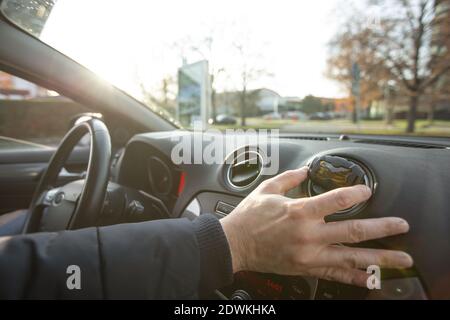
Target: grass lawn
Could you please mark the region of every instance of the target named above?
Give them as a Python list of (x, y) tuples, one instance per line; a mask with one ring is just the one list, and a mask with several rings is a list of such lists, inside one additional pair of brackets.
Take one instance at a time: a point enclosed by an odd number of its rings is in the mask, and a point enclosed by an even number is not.
[[(248, 118), (246, 127), (241, 127), (240, 124), (233, 126), (215, 126), (213, 127), (222, 130), (233, 128), (256, 129), (279, 129), (282, 131), (306, 133), (339, 133), (358, 134), (401, 135), (406, 135), (405, 131), (407, 126), (407, 120), (396, 120), (392, 126), (388, 126), (384, 121), (361, 121), (357, 126), (350, 121), (345, 119), (325, 121), (318, 121), (314, 120), (304, 121), (282, 120), (265, 120), (261, 118)], [(416, 125), (416, 132), (412, 135), (427, 136), (437, 136), (450, 137), (450, 121), (435, 121), (431, 126), (427, 120), (417, 120)]]

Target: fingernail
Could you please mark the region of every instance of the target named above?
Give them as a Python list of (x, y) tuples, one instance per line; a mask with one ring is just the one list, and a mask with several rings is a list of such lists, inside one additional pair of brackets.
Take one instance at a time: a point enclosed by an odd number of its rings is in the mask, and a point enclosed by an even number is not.
[(414, 263), (412, 257), (408, 254), (403, 252), (403, 253), (400, 254), (400, 258), (405, 268), (409, 268), (412, 267)]
[(300, 173), (307, 173), (309, 169), (308, 167), (301, 167), (303, 168), (299, 168), (298, 171)]
[(410, 227), (407, 221), (401, 218), (398, 218), (397, 221), (397, 223), (400, 228), (401, 232), (405, 232), (404, 233), (408, 232)]
[(370, 188), (364, 185), (361, 185), (360, 188), (364, 195), (365, 196), (368, 198), (372, 195), (372, 192)]

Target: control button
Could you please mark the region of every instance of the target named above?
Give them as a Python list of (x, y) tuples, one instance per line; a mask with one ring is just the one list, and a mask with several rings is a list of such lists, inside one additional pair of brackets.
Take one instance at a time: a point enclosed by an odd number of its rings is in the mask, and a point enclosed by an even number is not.
[(65, 196), (64, 192), (59, 192), (54, 196), (53, 201), (53, 205), (55, 206), (59, 206), (63, 201), (65, 197)]
[(231, 213), (235, 208), (235, 207), (229, 204), (219, 201), (216, 206), (216, 212), (223, 215), (227, 215)]
[(427, 296), (421, 282), (418, 278), (412, 277), (411, 278), (391, 279), (387, 279), (382, 281), (382, 285), (380, 290), (370, 290), (366, 298), (368, 300), (426, 300)]
[(250, 294), (243, 290), (236, 290), (231, 297), (231, 300), (241, 300), (239, 301), (248, 300), (252, 300), (252, 296), (251, 298)]
[(308, 283), (304, 278), (299, 277), (297, 278), (290, 278), (288, 282), (286, 280), (283, 292), (282, 298), (286, 300), (302, 300), (309, 299), (311, 296), (311, 289)]
[(52, 202), (54, 198), (54, 194), (47, 193), (46, 198), (45, 196), (45, 201), (46, 203), (50, 203)]
[(56, 195), (59, 191), (58, 189), (52, 189), (47, 192), (44, 199), (44, 203), (47, 205), (51, 205), (53, 201), (54, 200)]
[(145, 209), (141, 202), (137, 201), (138, 200), (134, 200), (129, 203), (127, 211), (128, 215), (135, 216), (139, 216), (143, 214)]
[(114, 211), (113, 212), (113, 207), (111, 204), (111, 197), (109, 192), (107, 191), (105, 198), (103, 209), (102, 211), (102, 215), (110, 216), (112, 215)]
[(315, 299), (318, 300), (332, 300), (342, 298), (341, 295), (340, 289), (338, 284), (330, 281), (325, 281), (321, 280), (323, 281), (319, 281), (318, 287), (316, 293)]

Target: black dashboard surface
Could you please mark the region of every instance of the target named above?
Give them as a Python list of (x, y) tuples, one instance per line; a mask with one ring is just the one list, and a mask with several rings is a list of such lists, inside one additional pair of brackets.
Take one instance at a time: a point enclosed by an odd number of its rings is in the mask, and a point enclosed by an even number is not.
[[(304, 166), (316, 155), (331, 155), (347, 157), (363, 163), (372, 170), (377, 180), (376, 192), (366, 207), (355, 218), (375, 218), (391, 216), (402, 217), (409, 222), (411, 229), (408, 234), (380, 240), (371, 245), (385, 248), (406, 250), (414, 259), (416, 276), (421, 279), (429, 298), (450, 298), (450, 149), (444, 145), (428, 145), (424, 143), (408, 144), (355, 139), (341, 140), (336, 137), (328, 138), (319, 138), (291, 135), (272, 142), (279, 148), (279, 173)], [(148, 156), (157, 156), (173, 170), (173, 191), (170, 197), (172, 218), (181, 217), (187, 206), (194, 200), (200, 199), (198, 214), (209, 213), (216, 206), (216, 202), (226, 198), (229, 204), (236, 205), (262, 181), (271, 176), (261, 176), (255, 185), (249, 188), (238, 189), (230, 188), (224, 177), (224, 165), (220, 163), (212, 164), (174, 164), (171, 160), (172, 151), (182, 137), (192, 137), (198, 133), (179, 131), (142, 134), (131, 139), (121, 160), (118, 182), (138, 189), (147, 188), (142, 182), (142, 164)], [(294, 190), (291, 196), (302, 196), (300, 185), (298, 190)], [(230, 139), (230, 136), (218, 135), (214, 139)], [(203, 138), (203, 147), (211, 142)], [(180, 178), (183, 174), (183, 182), (180, 190)]]

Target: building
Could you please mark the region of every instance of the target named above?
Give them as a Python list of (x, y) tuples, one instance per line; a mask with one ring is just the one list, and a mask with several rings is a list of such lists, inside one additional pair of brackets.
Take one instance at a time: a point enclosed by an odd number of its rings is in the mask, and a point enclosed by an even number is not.
[(14, 100), (27, 99), (31, 99), (41, 97), (45, 97), (49, 95), (47, 90), (34, 84), (27, 81), (4, 72), (0, 72), (0, 99)]
[(432, 39), (432, 53), (440, 56), (444, 56), (448, 57), (450, 52), (450, 0), (435, 0), (435, 15), (433, 24)]
[[(281, 99), (281, 96), (275, 91), (265, 88), (259, 88), (261, 89), (249, 90), (246, 94), (246, 109), (247, 116), (258, 116), (274, 112), (278, 112), (278, 107)], [(240, 115), (240, 109), (242, 98), (242, 92), (238, 91), (229, 91), (216, 94), (216, 114)]]
[(344, 98), (332, 98), (316, 97), (319, 99), (326, 110), (339, 113), (351, 113), (353, 110), (353, 99), (352, 97)]
[(351, 113), (353, 110), (353, 104), (354, 106), (353, 98), (349, 97), (348, 98), (344, 98), (334, 99), (334, 106), (335, 106), (334, 110), (335, 112), (344, 113)]
[[(432, 53), (438, 57), (436, 63), (430, 66), (432, 73), (435, 69), (437, 71), (442, 68), (442, 63), (447, 64), (450, 59), (450, 0), (435, 0), (435, 14), (432, 35)], [(450, 70), (435, 84), (434, 94), (438, 93), (438, 96), (434, 96), (430, 104), (434, 109), (433, 116), (437, 116), (439, 118), (450, 118)]]
[(279, 111), (281, 112), (298, 111), (301, 109), (302, 105), (303, 99), (299, 97), (281, 97), (279, 101)]
[(276, 92), (272, 90), (264, 88), (260, 89), (254, 90), (249, 94), (253, 94), (256, 95), (256, 100), (255, 102), (256, 106), (262, 114), (265, 114), (273, 112), (278, 112), (278, 107), (281, 96)]
[[(289, 97), (283, 97), (273, 90), (265, 88), (247, 91), (246, 101), (247, 107), (246, 116), (252, 117), (261, 116), (272, 113), (278, 113), (282, 114), (291, 111), (303, 111), (304, 103), (304, 99), (295, 96)], [(223, 114), (239, 116), (241, 103), (241, 92), (237, 91), (220, 92), (216, 96), (216, 114)], [(345, 115), (351, 113), (353, 109), (353, 100), (351, 97), (347, 98), (335, 98), (313, 97), (318, 103), (319, 107), (313, 112), (320, 112), (329, 111)]]

